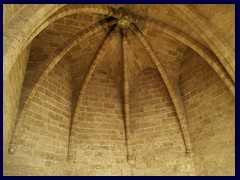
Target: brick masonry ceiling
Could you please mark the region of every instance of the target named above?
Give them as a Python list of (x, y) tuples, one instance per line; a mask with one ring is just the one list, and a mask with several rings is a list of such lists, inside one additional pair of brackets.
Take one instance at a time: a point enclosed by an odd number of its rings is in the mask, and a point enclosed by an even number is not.
[[(229, 132), (233, 129), (235, 88), (235, 22), (234, 5), (172, 5), (158, 4), (154, 5), (126, 4), (93, 5), (73, 4), (57, 5), (4, 5), (4, 116), (4, 149), (5, 167), (5, 174), (38, 174), (36, 169), (39, 168), (39, 174), (97, 175), (105, 173), (100, 169), (106, 169), (106, 174), (141, 175), (143, 170), (146, 175), (206, 175), (233, 174), (233, 164), (225, 159), (226, 149), (234, 150), (232, 136)], [(217, 161), (214, 155), (217, 151), (214, 146), (219, 141), (219, 147), (224, 149), (221, 162)], [(21, 169), (14, 158), (25, 159), (25, 164)], [(211, 139), (213, 143), (206, 147), (203, 139)], [(41, 149), (48, 136), (47, 150)], [(231, 122), (226, 130), (222, 129), (227, 123), (226, 118)], [(26, 159), (26, 152), (30, 147), (30, 157)], [(221, 142), (221, 132), (227, 134)], [(45, 169), (50, 167), (54, 168), (51, 172)], [(223, 172), (226, 166), (231, 167)], [(201, 158), (207, 159), (201, 163)]]

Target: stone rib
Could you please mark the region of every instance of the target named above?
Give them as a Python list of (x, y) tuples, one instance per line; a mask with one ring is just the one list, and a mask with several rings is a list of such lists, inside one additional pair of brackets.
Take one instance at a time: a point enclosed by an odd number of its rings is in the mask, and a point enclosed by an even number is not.
[(14, 143), (14, 137), (15, 131), (18, 126), (21, 127), (21, 123), (19, 120), (22, 115), (23, 110), (28, 107), (29, 103), (34, 97), (34, 96), (44, 80), (48, 75), (50, 72), (54, 67), (69, 50), (75, 45), (81, 41), (98, 32), (102, 30), (102, 25), (107, 26), (111, 25), (116, 23), (116, 21), (112, 21), (108, 22), (107, 23), (105, 19), (100, 22), (94, 24), (88, 28), (75, 34), (59, 47), (50, 55), (46, 61), (46, 62), (39, 71), (37, 76), (35, 76), (39, 78), (31, 82), (30, 86), (21, 94), (22, 98), (19, 104), (19, 109), (16, 118), (14, 127), (11, 138), (10, 145)]
[(193, 151), (189, 133), (184, 107), (184, 105), (182, 101), (181, 96), (177, 95), (180, 93), (175, 92), (174, 87), (174, 86), (170, 80), (164, 68), (158, 59), (156, 55), (146, 40), (142, 34), (140, 30), (138, 30), (136, 26), (132, 24), (131, 24), (130, 28), (133, 32), (139, 39), (146, 49), (154, 63), (157, 67), (158, 70), (161, 75), (168, 90), (178, 116), (181, 129), (186, 148), (186, 154), (188, 155), (192, 155), (193, 153)]
[(70, 160), (73, 158), (73, 155), (70, 155), (70, 149), (74, 147), (70, 147), (71, 145), (73, 146), (75, 142), (76, 138), (76, 131), (78, 122), (77, 121), (79, 117), (80, 113), (80, 110), (81, 106), (80, 106), (88, 84), (99, 62), (102, 58), (106, 49), (106, 46), (108, 46), (109, 42), (115, 35), (118, 29), (118, 26), (116, 26), (113, 31), (107, 38), (100, 49), (93, 61), (90, 67), (87, 72), (86, 76), (85, 76), (83, 84), (79, 94), (79, 99), (78, 97), (76, 108), (74, 112), (70, 129), (70, 132), (68, 146), (68, 150), (67, 159)]

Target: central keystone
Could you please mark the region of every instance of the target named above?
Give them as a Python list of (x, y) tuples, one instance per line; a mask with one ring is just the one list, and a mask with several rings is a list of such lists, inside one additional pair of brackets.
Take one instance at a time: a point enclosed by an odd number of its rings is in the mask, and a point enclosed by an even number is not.
[(124, 15), (119, 19), (118, 24), (121, 28), (128, 28), (131, 23), (131, 20), (129, 16), (125, 15)]

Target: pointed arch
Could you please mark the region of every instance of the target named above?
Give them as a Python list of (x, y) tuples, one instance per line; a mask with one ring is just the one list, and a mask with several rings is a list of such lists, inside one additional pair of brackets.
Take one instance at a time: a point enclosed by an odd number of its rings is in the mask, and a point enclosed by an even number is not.
[(89, 82), (95, 70), (97, 65), (102, 58), (103, 55), (107, 45), (108, 45), (109, 41), (113, 38), (117, 31), (119, 27), (117, 25), (112, 32), (109, 35), (102, 45), (99, 51), (93, 61), (91, 65), (87, 71), (87, 74), (85, 75), (83, 84), (80, 91), (79, 96), (77, 101), (75, 110), (74, 111), (70, 125), (69, 139), (68, 146), (68, 150), (67, 159), (71, 159), (70, 160), (74, 157), (70, 157), (69, 154), (70, 145), (72, 145), (73, 146), (75, 142), (77, 125), (78, 121), (77, 120), (79, 116), (81, 106), (80, 106), (84, 95)]
[(137, 37), (138, 37), (141, 42), (145, 47), (156, 66), (163, 79), (164, 82), (167, 88), (175, 108), (177, 115), (179, 119), (180, 125), (182, 132), (183, 137), (185, 144), (186, 149), (186, 153), (187, 155), (191, 155), (193, 150), (192, 151), (192, 146), (189, 133), (184, 107), (179, 90), (180, 89), (176, 89), (176, 86), (173, 85), (166, 72), (166, 71), (158, 59), (156, 55), (144, 37), (141, 33), (141, 31), (136, 27), (137, 26), (132, 24), (131, 23), (130, 28)]
[(157, 20), (153, 19), (149, 19), (145, 20), (144, 18), (139, 16), (140, 17), (137, 17), (135, 22), (144, 22), (149, 25), (147, 26), (152, 26), (158, 30), (178, 40), (192, 49), (200, 55), (214, 70), (223, 81), (228, 88), (231, 93), (235, 98), (235, 86), (234, 82), (231, 78), (230, 76), (213, 52), (203, 45), (194, 39), (191, 38), (183, 32), (176, 28), (172, 27), (167, 24)]
[(19, 107), (19, 111), (16, 117), (16, 123), (14, 128), (13, 131), (10, 144), (12, 143), (15, 131), (18, 126), (20, 126), (21, 122), (18, 122), (24, 108), (26, 108), (29, 104), (28, 102), (32, 99), (37, 91), (41, 84), (48, 75), (50, 72), (54, 67), (70, 49), (76, 45), (76, 44), (92, 35), (102, 30), (102, 26), (110, 26), (116, 23), (117, 22), (113, 20), (109, 22), (105, 19), (101, 21), (94, 24), (88, 28), (75, 34), (59, 47), (50, 55), (46, 61), (46, 62), (42, 67), (38, 73), (37, 77), (39, 78), (32, 82), (30, 88), (29, 86), (26, 92), (23, 92), (26, 99), (24, 99), (20, 102)]

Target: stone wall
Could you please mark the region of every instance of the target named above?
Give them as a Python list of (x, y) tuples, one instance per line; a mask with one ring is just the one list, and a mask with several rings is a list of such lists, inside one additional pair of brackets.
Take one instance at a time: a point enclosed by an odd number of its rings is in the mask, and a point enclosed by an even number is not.
[(215, 72), (195, 53), (188, 55), (182, 65), (179, 82), (186, 110), (191, 138), (196, 157), (186, 157), (184, 142), (176, 113), (167, 89), (157, 69), (148, 68), (139, 74), (130, 89), (130, 122), (130, 152), (135, 158), (135, 164), (129, 165), (126, 161), (126, 146), (124, 124), (123, 97), (116, 82), (107, 74), (100, 71), (95, 71), (89, 83), (82, 100), (80, 114), (77, 125), (77, 133), (74, 145), (70, 146), (69, 152), (73, 157), (73, 161), (67, 162), (67, 152), (71, 113), (72, 86), (68, 62), (63, 60), (59, 62), (42, 84), (33, 99), (23, 111), (20, 122), (13, 140), (14, 154), (9, 154), (5, 162), (4, 175), (136, 175), (234, 175), (235, 162), (234, 139), (234, 99)]
[(124, 124), (122, 94), (113, 79), (108, 75), (100, 71), (95, 71), (88, 85), (81, 104), (80, 117), (79, 115), (77, 126), (77, 132), (75, 144), (71, 147), (70, 152), (74, 154), (73, 156), (74, 160), (72, 166), (72, 175), (128, 175), (129, 173), (128, 165), (126, 161), (126, 148)]
[(12, 17), (17, 13), (19, 9), (23, 7), (23, 4), (8, 4), (6, 5), (7, 4), (3, 5), (3, 22), (4, 32), (6, 28)]
[(194, 165), (191, 157), (187, 157), (183, 138), (177, 116), (169, 94), (165, 85), (159, 73), (156, 69), (145, 69), (137, 78), (130, 92), (131, 129), (132, 133), (131, 140), (131, 151), (136, 158), (136, 162), (133, 168), (133, 174), (136, 175), (195, 175)]
[(24, 82), (25, 73), (28, 61), (31, 45), (29, 45), (21, 54), (13, 66), (13, 67), (8, 78), (4, 80), (3, 91), (3, 103), (4, 101), (3, 108), (3, 119), (4, 117), (3, 126), (3, 138), (4, 144), (3, 148), (4, 152), (4, 160), (5, 158), (7, 153), (8, 145), (13, 129), (15, 121), (15, 119), (18, 109), (20, 95), (22, 88), (23, 80)]
[(183, 99), (185, 104), (190, 133), (195, 153), (194, 159), (196, 167), (197, 175), (235, 175), (235, 161), (235, 102), (233, 97), (223, 82), (201, 57), (199, 57), (196, 53), (192, 52), (186, 57), (184, 62), (181, 66), (181, 70), (179, 82)]
[(16, 151), (12, 154), (9, 154), (4, 169), (4, 175), (60, 175), (64, 173), (59, 170), (59, 162), (66, 161), (67, 156), (67, 152), (71, 106), (71, 97), (72, 93), (71, 88), (71, 79), (69, 69), (69, 65), (67, 61), (60, 61), (49, 74), (49, 75), (44, 81), (33, 98), (26, 107), (25, 107), (19, 120), (18, 126), (13, 138), (13, 147)]
[[(4, 175), (235, 175), (235, 100), (222, 80), (228, 80), (228, 76), (235, 80), (234, 35), (234, 6), (200, 5), (154, 5), (134, 6), (133, 10), (137, 12), (144, 7), (149, 16), (166, 23), (148, 23), (140, 29), (153, 50), (152, 52), (146, 47), (128, 30), (127, 47), (127, 58), (129, 66), (130, 104), (130, 152), (136, 160), (135, 164), (127, 164), (126, 141), (125, 137), (123, 100), (122, 59), (121, 38), (113, 39), (106, 49), (102, 64), (96, 68), (103, 70), (94, 72), (80, 105), (80, 114), (77, 121), (76, 137), (73, 144), (69, 144), (70, 123), (74, 112), (73, 104), (75, 99), (73, 90), (77, 91), (76, 86), (80, 86), (89, 64), (99, 50), (99, 46), (104, 38), (89, 37), (82, 41), (69, 52), (59, 52), (71, 60), (63, 59), (53, 68), (34, 96), (30, 98), (22, 112), (12, 142), (12, 147), (9, 143), (15, 126), (17, 113), (21, 110), (21, 93), (24, 80), (31, 80), (53, 51), (76, 32), (84, 29), (104, 17), (92, 14), (93, 9), (97, 14), (108, 11), (107, 5), (94, 5), (25, 5), (11, 4), (3, 6), (4, 56), (3, 108), (4, 122), (3, 126)], [(173, 91), (183, 99), (186, 112), (190, 135), (195, 153), (195, 157), (187, 157), (184, 142), (177, 115), (171, 99), (159, 72), (155, 69), (144, 69), (148, 67), (153, 67), (147, 52), (155, 53), (160, 62), (165, 69), (169, 80), (173, 85)], [(208, 64), (194, 52), (184, 51), (191, 48), (208, 60)], [(48, 17), (55, 17), (60, 12), (60, 19), (52, 23)], [(232, 88), (236, 85), (229, 80), (224, 82)], [(218, 75), (213, 71), (210, 65), (218, 70)], [(74, 158), (68, 161), (68, 153)], [(79, 14), (83, 9), (87, 15)], [(30, 91), (28, 82), (25, 88)], [(180, 88), (182, 97), (178, 93)], [(11, 146), (11, 153), (7, 152)], [(216, 67), (214, 63), (220, 63)], [(57, 12), (58, 8), (64, 7)]]

